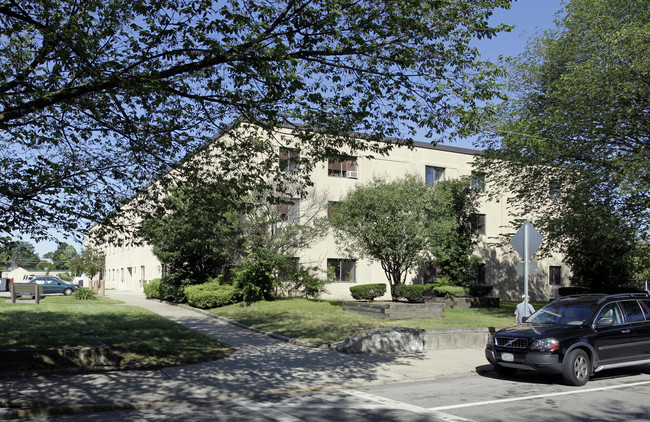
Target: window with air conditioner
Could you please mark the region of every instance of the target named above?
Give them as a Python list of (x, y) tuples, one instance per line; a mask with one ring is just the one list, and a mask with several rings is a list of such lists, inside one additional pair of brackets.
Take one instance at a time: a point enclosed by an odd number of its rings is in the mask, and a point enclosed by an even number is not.
[(340, 177), (356, 179), (358, 177), (357, 158), (355, 157), (339, 156), (333, 158), (328, 161), (328, 176), (333, 177)]

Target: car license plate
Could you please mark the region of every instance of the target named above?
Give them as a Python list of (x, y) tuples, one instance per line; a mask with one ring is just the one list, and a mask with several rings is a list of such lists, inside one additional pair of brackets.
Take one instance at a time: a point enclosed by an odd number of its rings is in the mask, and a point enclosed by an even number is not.
[(509, 362), (513, 362), (514, 360), (514, 355), (511, 353), (501, 353), (501, 359), (504, 361)]

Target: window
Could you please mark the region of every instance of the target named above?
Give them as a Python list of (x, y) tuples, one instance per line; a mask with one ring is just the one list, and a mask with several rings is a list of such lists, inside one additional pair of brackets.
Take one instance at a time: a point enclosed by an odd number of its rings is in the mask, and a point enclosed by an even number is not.
[(481, 263), (478, 268), (477, 270), (477, 274), (476, 278), (475, 283), (481, 285), (485, 285), (486, 283), (486, 265), (485, 263)]
[(559, 182), (555, 181), (551, 181), (549, 184), (549, 199), (554, 201), (559, 199), (561, 195), (561, 185)]
[(485, 191), (485, 175), (481, 173), (473, 172), (472, 171), (471, 180), (471, 186), (473, 190), (480, 193), (484, 193)]
[(352, 260), (332, 259), (328, 259), (327, 262), (328, 269), (331, 268), (333, 269), (333, 277), (332, 281), (337, 282), (356, 282), (356, 277), (355, 273), (356, 267), (356, 261)]
[(141, 266), (140, 269), (140, 280), (145, 280), (145, 266)]
[(422, 284), (431, 284), (435, 283), (436, 278), (438, 274), (438, 268), (432, 263), (428, 263), (421, 268), (417, 277), (417, 280)]
[(623, 324), (623, 318), (620, 311), (619, 306), (615, 303), (609, 303), (603, 307), (595, 321), (597, 323), (603, 319), (612, 319), (614, 324), (615, 325), (619, 325)]
[(278, 205), (278, 219), (281, 221), (293, 223), (294, 222), (299, 222), (299, 217), (300, 203), (298, 199), (286, 199)]
[(562, 285), (561, 274), (561, 267), (559, 266), (550, 266), (549, 269), (549, 284), (552, 285)]
[(620, 303), (622, 306), (626, 315), (628, 323), (632, 323), (641, 321), (645, 321), (645, 317), (644, 313), (642, 309), (637, 301), (633, 300), (634, 301), (621, 301)]
[(445, 180), (445, 169), (439, 167), (425, 166), (425, 178), (426, 184), (432, 186), (436, 183)]
[(298, 167), (298, 163), (300, 155), (298, 150), (282, 147), (281, 146), (279, 154), (279, 162), (280, 170), (287, 172), (294, 172)]
[(352, 178), (356, 179), (358, 174), (357, 167), (357, 157), (346, 157), (340, 156), (330, 159), (328, 163), (328, 176), (333, 177), (341, 177)]
[(335, 212), (335, 208), (338, 201), (328, 201), (327, 212), (327, 216), (328, 220), (331, 220)]
[(477, 234), (480, 235), (486, 235), (486, 214), (477, 214)]

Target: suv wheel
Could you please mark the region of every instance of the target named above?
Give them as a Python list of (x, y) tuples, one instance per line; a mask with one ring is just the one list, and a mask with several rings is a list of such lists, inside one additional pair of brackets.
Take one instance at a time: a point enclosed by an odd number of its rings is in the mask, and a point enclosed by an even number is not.
[(590, 360), (586, 352), (580, 349), (576, 349), (572, 351), (565, 357), (563, 375), (563, 379), (567, 384), (575, 386), (582, 386), (588, 382), (591, 370), (590, 365)]

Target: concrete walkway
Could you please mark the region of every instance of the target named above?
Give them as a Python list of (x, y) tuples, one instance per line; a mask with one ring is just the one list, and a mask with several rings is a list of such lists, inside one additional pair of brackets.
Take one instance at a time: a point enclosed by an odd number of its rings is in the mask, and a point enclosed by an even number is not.
[(159, 370), (123, 371), (0, 379), (0, 419), (48, 414), (113, 409), (147, 407), (171, 402), (268, 394), (315, 389), (409, 381), (465, 374), (490, 369), (482, 349), (444, 349), (413, 353), (361, 355), (346, 355), (328, 349), (304, 347), (284, 341), (213, 318), (185, 307), (147, 299), (140, 293), (110, 291), (108, 295), (129, 305), (143, 307), (190, 328), (235, 347), (236, 353), (220, 361)]

